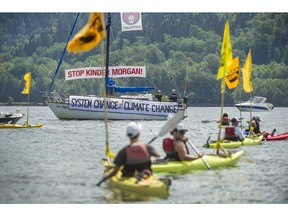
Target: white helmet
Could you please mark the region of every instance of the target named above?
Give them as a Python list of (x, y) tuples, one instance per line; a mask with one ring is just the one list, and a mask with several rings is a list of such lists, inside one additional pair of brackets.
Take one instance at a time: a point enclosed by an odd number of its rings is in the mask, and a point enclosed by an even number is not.
[(141, 131), (142, 125), (140, 123), (132, 122), (131, 122), (127, 125), (126, 132), (127, 136), (131, 138), (133, 138), (138, 135), (140, 134), (140, 129)]

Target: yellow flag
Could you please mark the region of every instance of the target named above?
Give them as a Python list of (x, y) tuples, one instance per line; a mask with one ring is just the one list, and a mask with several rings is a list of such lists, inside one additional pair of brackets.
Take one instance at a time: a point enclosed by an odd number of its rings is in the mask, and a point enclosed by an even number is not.
[(252, 91), (253, 91), (252, 80), (252, 58), (251, 49), (250, 49), (244, 66), (242, 70), (243, 76), (243, 85), (244, 91), (248, 93)]
[(25, 74), (24, 77), (25, 82), (26, 80), (25, 86), (22, 92), (20, 93), (24, 94), (28, 94), (30, 93), (31, 79), (31, 72), (29, 72)]
[(230, 65), (232, 62), (232, 49), (230, 41), (230, 33), (229, 22), (227, 19), (224, 30), (222, 46), (221, 53), (221, 57), (220, 66), (218, 70), (217, 79), (217, 80), (223, 78), (228, 74), (228, 70)]
[(91, 13), (89, 19), (88, 23), (74, 36), (72, 40), (69, 41), (67, 48), (68, 52), (72, 52), (76, 53), (88, 51), (92, 49), (97, 46), (106, 35), (104, 22), (103, 13)]
[(240, 81), (240, 70), (239, 61), (239, 57), (235, 57), (237, 58), (234, 58), (232, 63), (229, 67), (228, 75), (226, 76), (225, 77), (225, 81), (229, 89), (236, 88), (238, 85)]

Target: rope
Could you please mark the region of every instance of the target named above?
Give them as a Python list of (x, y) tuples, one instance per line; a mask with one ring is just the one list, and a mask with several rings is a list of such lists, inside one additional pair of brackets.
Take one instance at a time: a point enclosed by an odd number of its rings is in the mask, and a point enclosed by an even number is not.
[(54, 74), (54, 76), (48, 90), (48, 94), (50, 93), (51, 89), (57, 74), (58, 74), (59, 69), (62, 63), (63, 58), (66, 52), (66, 50), (68, 43), (69, 42), (73, 32), (78, 19), (80, 13), (77, 13), (76, 18), (75, 20), (69, 36), (66, 43), (64, 50), (63, 49), (62, 55), (59, 61), (58, 65)]

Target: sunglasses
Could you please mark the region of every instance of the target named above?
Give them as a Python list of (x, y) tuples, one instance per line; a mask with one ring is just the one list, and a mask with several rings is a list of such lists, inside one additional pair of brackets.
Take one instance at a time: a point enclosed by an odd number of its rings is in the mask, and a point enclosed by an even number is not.
[(187, 132), (184, 131), (180, 131), (178, 132), (183, 135)]

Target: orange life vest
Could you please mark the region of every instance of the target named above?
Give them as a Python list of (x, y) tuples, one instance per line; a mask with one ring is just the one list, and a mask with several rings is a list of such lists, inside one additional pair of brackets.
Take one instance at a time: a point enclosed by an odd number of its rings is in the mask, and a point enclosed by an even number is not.
[(149, 162), (150, 160), (150, 156), (147, 148), (145, 144), (141, 143), (139, 144), (134, 144), (130, 146), (126, 147), (126, 164), (129, 165), (141, 164), (142, 163)]

